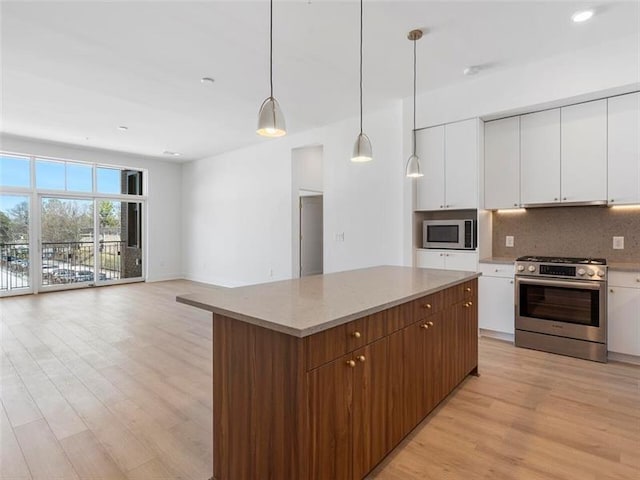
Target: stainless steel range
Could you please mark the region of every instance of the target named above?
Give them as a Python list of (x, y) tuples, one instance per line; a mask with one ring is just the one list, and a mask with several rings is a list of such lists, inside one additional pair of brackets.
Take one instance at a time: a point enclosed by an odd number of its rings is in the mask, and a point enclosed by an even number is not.
[(605, 259), (539, 257), (527, 256), (518, 258), (515, 265), (515, 345), (545, 351), (602, 362), (607, 362), (607, 268)]

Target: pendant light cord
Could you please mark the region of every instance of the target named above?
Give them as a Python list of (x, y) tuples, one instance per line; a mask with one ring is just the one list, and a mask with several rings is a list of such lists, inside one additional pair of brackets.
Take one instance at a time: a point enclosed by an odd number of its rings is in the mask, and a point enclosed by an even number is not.
[(270, 95), (273, 99), (273, 0), (270, 0)]
[(362, 82), (363, 74), (363, 0), (361, 0), (360, 3), (360, 81), (359, 85), (360, 91), (360, 134), (364, 133), (363, 132), (363, 80)]
[(413, 155), (416, 156), (416, 75), (417, 77), (416, 70), (416, 38), (413, 41), (413, 101), (413, 136), (412, 134), (413, 140)]

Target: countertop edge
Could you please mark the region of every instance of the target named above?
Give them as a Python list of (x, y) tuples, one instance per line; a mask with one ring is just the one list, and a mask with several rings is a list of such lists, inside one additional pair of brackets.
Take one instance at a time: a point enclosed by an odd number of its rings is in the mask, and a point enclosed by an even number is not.
[(298, 329), (270, 321), (263, 318), (248, 316), (237, 312), (231, 311), (191, 299), (189, 294), (176, 296), (177, 302), (217, 314), (223, 315), (238, 320), (275, 331), (300, 338), (303, 338), (343, 324), (353, 320), (377, 313), (384, 310), (406, 303), (430, 294), (480, 277), (483, 273), (477, 272), (465, 271), (468, 275), (461, 279), (453, 280), (433, 288), (422, 291), (373, 307), (341, 317), (329, 320), (321, 324), (311, 327), (303, 329)]

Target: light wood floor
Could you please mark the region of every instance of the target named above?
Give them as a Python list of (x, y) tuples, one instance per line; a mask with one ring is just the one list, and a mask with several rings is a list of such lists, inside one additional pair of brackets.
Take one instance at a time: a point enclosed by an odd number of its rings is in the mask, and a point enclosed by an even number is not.
[[(202, 289), (198, 284), (182, 281), (119, 286), (0, 299), (1, 343), (0, 476), (2, 480), (34, 479), (133, 480), (175, 479), (206, 480), (211, 476), (211, 329), (209, 314), (174, 302), (174, 295)], [(389, 480), (440, 479), (588, 480), (640, 478), (640, 368), (616, 363), (600, 364), (520, 349), (501, 341), (480, 339), (480, 378), (470, 377), (370, 475), (372, 479)]]

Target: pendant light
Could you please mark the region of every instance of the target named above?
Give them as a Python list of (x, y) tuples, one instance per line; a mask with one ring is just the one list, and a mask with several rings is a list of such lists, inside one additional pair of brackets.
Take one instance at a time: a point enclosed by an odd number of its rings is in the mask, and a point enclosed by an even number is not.
[(353, 154), (351, 160), (353, 162), (367, 162), (372, 160), (372, 150), (371, 143), (367, 135), (363, 133), (363, 85), (362, 81), (363, 61), (363, 0), (360, 0), (360, 68), (359, 72), (360, 76), (360, 81), (359, 85), (360, 93), (360, 132), (354, 145)]
[(407, 162), (405, 171), (408, 178), (415, 178), (421, 177), (424, 175), (421, 171), (419, 159), (416, 153), (416, 42), (421, 38), (423, 34), (422, 30), (412, 30), (408, 35), (408, 39), (413, 42), (413, 119), (412, 142), (412, 153)]
[(258, 122), (257, 134), (267, 137), (280, 137), (286, 135), (286, 129), (284, 116), (278, 102), (273, 95), (273, 0), (270, 0), (270, 35), (269, 39), (270, 43), (270, 96), (264, 100), (260, 108)]

